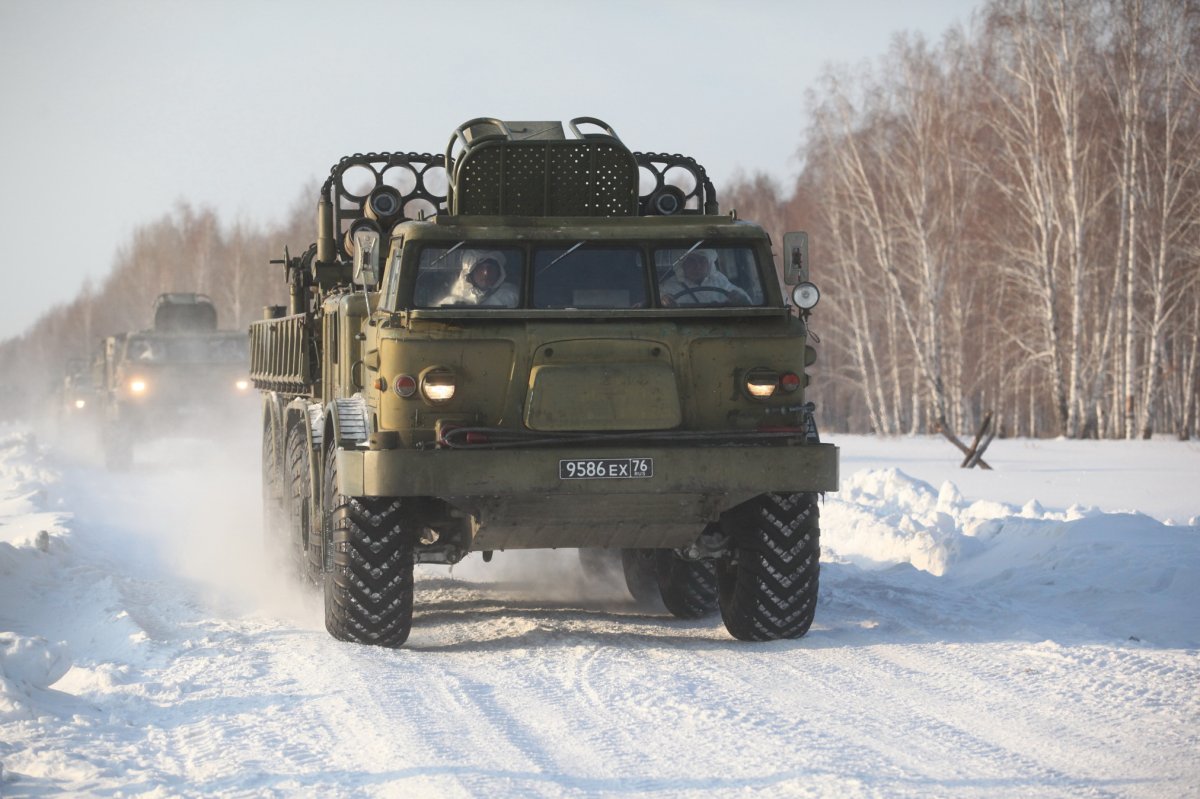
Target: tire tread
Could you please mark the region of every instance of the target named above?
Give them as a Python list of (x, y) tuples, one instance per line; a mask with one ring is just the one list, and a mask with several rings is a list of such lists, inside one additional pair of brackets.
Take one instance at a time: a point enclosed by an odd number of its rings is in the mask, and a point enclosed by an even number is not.
[(799, 638), (807, 632), (814, 618), (819, 586), (819, 511), (814, 494), (765, 494), (747, 503), (743, 529), (735, 541), (735, 557), (719, 569), (720, 607), (723, 620), (730, 634), (742, 640), (761, 641)]
[(411, 630), (414, 588), (412, 540), (403, 522), (401, 500), (389, 498), (349, 497), (336, 492), (336, 462), (330, 456), (326, 462), (325, 490), (330, 496), (328, 510), (330, 546), (330, 572), (324, 576), (325, 614), (327, 631), (339, 640), (393, 648), (401, 646), (407, 639)]

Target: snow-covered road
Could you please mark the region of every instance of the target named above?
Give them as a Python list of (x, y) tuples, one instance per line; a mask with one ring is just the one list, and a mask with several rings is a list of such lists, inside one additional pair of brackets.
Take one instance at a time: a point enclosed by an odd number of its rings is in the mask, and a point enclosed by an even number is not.
[(843, 490), (824, 501), (821, 599), (814, 628), (801, 641), (751, 644), (733, 641), (718, 620), (680, 621), (635, 604), (618, 583), (584, 579), (573, 552), (498, 553), (493, 563), (421, 568), (412, 637), (400, 651), (337, 643), (323, 631), (319, 597), (272, 575), (260, 550), (257, 453), (253, 434), (226, 445), (205, 441), (163, 442), (142, 453), (136, 469), (122, 475), (67, 459), (19, 431), (1, 430), (0, 455), (0, 796), (233, 796), (1200, 796), (1200, 673), (1200, 446), (1172, 442), (1115, 442), (1098, 461), (1093, 442), (996, 442), (989, 454), (995, 473), (960, 472), (945, 441), (844, 439)]

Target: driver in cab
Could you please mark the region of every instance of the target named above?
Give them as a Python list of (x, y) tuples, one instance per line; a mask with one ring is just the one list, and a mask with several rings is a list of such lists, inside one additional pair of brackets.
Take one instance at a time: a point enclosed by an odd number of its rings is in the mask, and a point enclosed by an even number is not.
[(691, 304), (706, 305), (748, 305), (752, 303), (748, 294), (733, 283), (715, 267), (715, 253), (705, 250), (696, 250), (685, 255), (674, 267), (672, 272), (660, 285), (661, 305), (668, 307)]

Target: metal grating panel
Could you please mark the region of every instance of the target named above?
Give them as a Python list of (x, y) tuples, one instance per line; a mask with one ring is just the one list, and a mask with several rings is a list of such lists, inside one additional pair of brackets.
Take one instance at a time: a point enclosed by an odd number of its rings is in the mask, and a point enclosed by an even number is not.
[[(503, 182), (503, 152), (497, 148), (481, 149), (475, 152), (469, 169), (460, 168), (460, 182), (457, 199), (458, 213), (493, 215), (501, 213), (500, 207), (501, 189)], [(464, 211), (464, 197), (467, 201)]]
[(502, 205), (506, 214), (526, 216), (546, 216), (545, 166), (546, 162), (546, 151), (544, 147), (512, 147), (504, 150), (505, 160), (505, 182)]
[(315, 358), (311, 338), (306, 335), (307, 320), (303, 313), (276, 319), (256, 321), (250, 325), (250, 377), (256, 388), (263, 390), (272, 390), (287, 394), (301, 394), (311, 390)]
[(620, 145), (587, 140), (561, 141), (489, 141), (465, 151), (454, 168), (457, 183), (453, 195), (454, 213), (544, 216), (631, 216), (637, 213), (637, 165), (629, 151)]

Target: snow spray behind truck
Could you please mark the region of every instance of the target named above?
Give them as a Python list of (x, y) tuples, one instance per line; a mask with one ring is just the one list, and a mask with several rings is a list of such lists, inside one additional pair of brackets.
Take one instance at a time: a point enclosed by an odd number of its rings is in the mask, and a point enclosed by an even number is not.
[(351, 155), (335, 164), (317, 202), (317, 241), (300, 255), (283, 258), (291, 299), (251, 326), (251, 378), (263, 395), (262, 431), (264, 516), (267, 535), (285, 548), (295, 569), (323, 586), (327, 630), (339, 639), (395, 648), (411, 633), (415, 563), (454, 564), (473, 551), (567, 547), (620, 557), (631, 593), (655, 593), (676, 617), (698, 617), (718, 610), (730, 634), (745, 641), (797, 638), (809, 630), (816, 604), (819, 567), (818, 493), (838, 488), (837, 449), (819, 442), (803, 368), (815, 360), (806, 325), (819, 293), (807, 279), (807, 238), (802, 232), (785, 236), (781, 287), (763, 228), (719, 213), (715, 190), (702, 166), (685, 156), (631, 152), (608, 125), (587, 116), (563, 124), (476, 118), (456, 128), (444, 154), (378, 153)]

